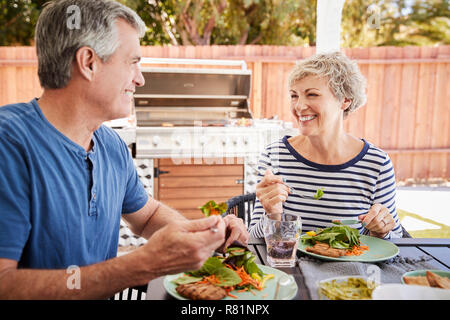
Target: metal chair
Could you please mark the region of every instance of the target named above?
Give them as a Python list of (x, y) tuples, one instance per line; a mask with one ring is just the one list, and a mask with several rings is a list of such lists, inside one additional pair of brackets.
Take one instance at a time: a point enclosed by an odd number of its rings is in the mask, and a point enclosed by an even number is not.
[[(239, 218), (243, 219), (244, 222), (247, 227), (249, 226), (251, 218), (251, 214), (254, 208), (256, 200), (256, 192), (247, 194), (236, 196), (227, 200), (228, 208), (224, 215), (233, 214)], [(402, 224), (401, 226), (403, 233), (403, 238), (413, 238), (405, 229)]]
[(256, 193), (247, 194), (236, 196), (228, 200), (227, 201), (228, 208), (224, 215), (233, 214), (239, 218), (243, 219), (244, 223), (248, 228), (251, 218), (250, 216), (254, 208), (256, 200)]
[(128, 288), (122, 291), (117, 293), (113, 296), (108, 299), (111, 300), (145, 300), (146, 298), (147, 286), (145, 285), (141, 285), (143, 286), (139, 286)]

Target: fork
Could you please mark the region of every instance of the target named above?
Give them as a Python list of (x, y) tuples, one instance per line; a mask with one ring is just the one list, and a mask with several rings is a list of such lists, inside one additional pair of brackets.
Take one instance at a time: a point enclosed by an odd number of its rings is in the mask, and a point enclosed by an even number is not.
[(338, 225), (346, 225), (361, 224), (364, 228), (366, 225), (366, 223), (360, 220), (352, 219), (343, 219), (341, 220), (333, 220), (332, 223)]
[[(283, 181), (290, 189), (290, 193), (293, 193), (293, 191), (296, 191), (295, 194), (300, 197), (306, 199), (319, 200), (320, 198), (318, 199), (313, 196), (309, 196), (305, 195), (299, 190), (295, 188), (288, 184), (287, 185), (287, 180), (284, 178), (283, 177)], [(320, 188), (318, 188), (323, 190), (323, 187)]]

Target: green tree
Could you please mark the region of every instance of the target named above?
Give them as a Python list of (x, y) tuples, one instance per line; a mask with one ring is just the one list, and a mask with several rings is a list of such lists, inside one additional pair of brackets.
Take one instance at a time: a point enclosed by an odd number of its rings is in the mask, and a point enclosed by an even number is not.
[(231, 0), (223, 16), (219, 21), (212, 35), (215, 43), (228, 44), (254, 44), (283, 45), (292, 43), (293, 39), (297, 35), (292, 31), (295, 24), (296, 16), (302, 1), (294, 0)]
[(40, 1), (22, 0), (0, 0), (0, 19), (1, 23), (0, 28), (0, 46), (11, 45), (29, 45), (33, 44), (34, 34), (34, 28), (42, 6), (45, 2), (45, 0)]
[(317, 0), (301, 0), (299, 2), (300, 6), (295, 15), (293, 30), (298, 39), (299, 44), (303, 45), (316, 46), (316, 35), (317, 13)]
[[(300, 5), (297, 0), (187, 0), (170, 0), (162, 1), (152, 0), (145, 2), (138, 0), (124, 0), (123, 2), (136, 10), (148, 25), (154, 26), (155, 30), (164, 34), (160, 42), (165, 43), (188, 45), (230, 44), (270, 44), (279, 45), (288, 44), (295, 35), (292, 29), (292, 22)], [(150, 35), (147, 41), (153, 44)]]
[(152, 0), (147, 1), (139, 0), (126, 0), (121, 1), (136, 10), (141, 17), (146, 23), (150, 27), (148, 31), (149, 35), (142, 41), (147, 44), (164, 43), (170, 43), (176, 45), (207, 45), (211, 44), (211, 35), (217, 22), (220, 17), (227, 6), (227, 0), (164, 0), (166, 1)]
[(146, 24), (147, 30), (144, 37), (141, 41), (142, 45), (158, 45), (171, 44), (176, 45), (180, 44), (180, 37), (177, 31), (173, 26), (176, 15), (171, 1), (133, 0), (117, 0), (126, 5), (137, 12)]
[(450, 44), (450, 19), (449, 0), (443, 1), (416, 1), (405, 16), (403, 27), (402, 31), (400, 27), (399, 32), (380, 45), (425, 45)]
[(412, 45), (424, 45), (447, 44), (449, 43), (450, 16), (448, 0), (434, 0), (430, 1), (420, 0), (380, 0), (376, 1), (358, 0), (347, 0), (344, 6), (342, 20), (342, 47), (361, 47), (391, 45), (395, 46)]
[[(147, 24), (147, 32), (142, 41), (142, 45), (157, 45), (170, 44), (174, 45), (245, 44), (288, 45), (315, 45), (316, 37), (316, 12), (317, 0), (117, 0), (135, 10)], [(450, 44), (450, 23), (449, 0), (346, 0), (342, 15), (342, 47), (364, 47), (386, 45), (429, 45)], [(39, 14), (46, 0), (0, 0), (0, 45), (32, 45), (35, 25)]]

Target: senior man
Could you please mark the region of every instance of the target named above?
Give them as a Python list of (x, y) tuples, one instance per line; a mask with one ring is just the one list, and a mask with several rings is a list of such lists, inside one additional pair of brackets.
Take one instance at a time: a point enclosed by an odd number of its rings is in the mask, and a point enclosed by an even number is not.
[[(135, 88), (145, 83), (138, 65), (141, 57), (139, 39), (144, 35), (145, 25), (134, 11), (114, 1), (102, 0), (62, 0), (49, 3), (40, 15), (36, 28), (36, 44), (38, 59), (38, 75), (44, 91), (41, 97), (28, 103), (11, 104), (0, 109), (0, 298), (25, 299), (91, 299), (106, 298), (128, 287), (142, 285), (159, 276), (199, 268), (215, 249), (228, 246), (234, 240), (248, 242), (248, 233), (242, 221), (233, 216), (188, 220), (177, 212), (148, 196), (139, 179), (126, 145), (114, 131), (102, 125), (104, 121), (127, 116)], [(133, 232), (148, 239), (145, 245), (124, 256), (116, 257), (121, 216), (125, 219)], [(72, 267), (79, 266), (79, 284), (75, 287), (69, 285)]]

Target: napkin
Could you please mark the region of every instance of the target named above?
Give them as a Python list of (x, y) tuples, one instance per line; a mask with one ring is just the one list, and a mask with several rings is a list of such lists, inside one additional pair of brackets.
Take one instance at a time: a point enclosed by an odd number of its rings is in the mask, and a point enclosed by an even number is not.
[(410, 271), (426, 269), (438, 269), (442, 268), (429, 256), (407, 257), (398, 256), (383, 262), (374, 263), (352, 262), (338, 262), (321, 260), (301, 253), (297, 261), (303, 275), (305, 283), (309, 291), (311, 299), (318, 299), (318, 281), (333, 277), (359, 275), (366, 277), (381, 283), (401, 283), (401, 276), (405, 273)]

